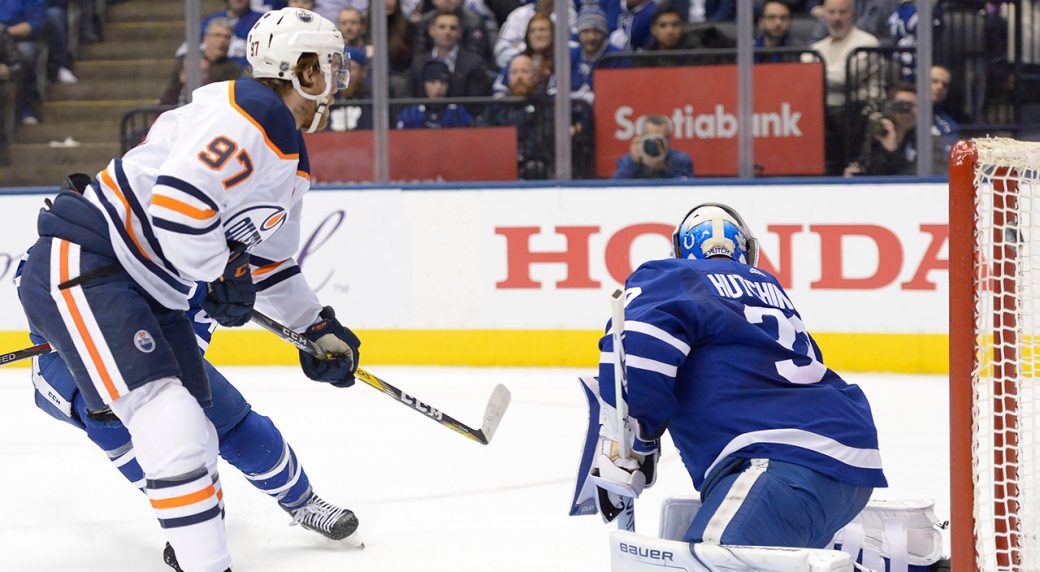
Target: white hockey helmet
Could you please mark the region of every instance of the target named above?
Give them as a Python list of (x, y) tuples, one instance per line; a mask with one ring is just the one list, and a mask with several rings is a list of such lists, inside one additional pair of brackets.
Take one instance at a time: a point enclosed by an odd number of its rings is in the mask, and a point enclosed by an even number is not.
[[(252, 68), (252, 78), (271, 78), (291, 81), (295, 89), (304, 97), (313, 101), (320, 101), (346, 87), (349, 80), (349, 64), (346, 59), (344, 41), (336, 26), (325, 18), (311, 11), (298, 8), (285, 8), (266, 12), (254, 25), (247, 36), (247, 59)], [(320, 69), (326, 81), (326, 91), (320, 95), (308, 94), (302, 90), (295, 72), (296, 67), (301, 55), (312, 52), (318, 56)]]
[(758, 242), (744, 221), (734, 209), (721, 203), (705, 203), (692, 208), (675, 229), (672, 236), (672, 255), (677, 258), (706, 259), (715, 256), (725, 256), (742, 263), (754, 266), (758, 259)]

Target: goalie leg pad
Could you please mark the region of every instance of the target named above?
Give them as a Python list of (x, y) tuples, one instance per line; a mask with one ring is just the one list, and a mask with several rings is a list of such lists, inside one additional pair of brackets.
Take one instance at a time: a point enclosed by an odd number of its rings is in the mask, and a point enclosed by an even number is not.
[(872, 489), (846, 484), (801, 466), (774, 460), (752, 459), (733, 465), (729, 473), (713, 479), (704, 491), (704, 505), (698, 512), (684, 537), (686, 541), (714, 544), (822, 548), (829, 547), (835, 532), (847, 524), (868, 502)]
[(869, 568), (894, 572), (908, 572), (925, 571), (942, 558), (943, 548), (942, 528), (933, 511), (934, 503), (930, 500), (873, 500), (846, 526), (834, 536), (834, 547), (847, 553)]

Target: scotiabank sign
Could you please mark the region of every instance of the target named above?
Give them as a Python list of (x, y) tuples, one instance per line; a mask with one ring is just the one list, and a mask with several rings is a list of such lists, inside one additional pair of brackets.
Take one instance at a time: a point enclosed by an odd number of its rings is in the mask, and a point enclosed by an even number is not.
[[(609, 177), (614, 173), (617, 159), (627, 153), (639, 118), (651, 114), (667, 115), (672, 126), (672, 146), (691, 155), (697, 176), (734, 176), (738, 174), (737, 66), (697, 66), (672, 68), (601, 69), (596, 71), (595, 129), (596, 133), (596, 172), (599, 177)], [(823, 67), (821, 63), (776, 63), (755, 65), (753, 80), (754, 87), (753, 119), (755, 164), (761, 165), (763, 175), (822, 175), (824, 163)]]

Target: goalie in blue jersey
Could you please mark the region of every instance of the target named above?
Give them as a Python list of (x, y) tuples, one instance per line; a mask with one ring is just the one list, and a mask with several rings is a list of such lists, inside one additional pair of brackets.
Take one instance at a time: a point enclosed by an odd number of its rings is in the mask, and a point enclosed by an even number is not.
[[(823, 363), (821, 352), (777, 279), (756, 267), (758, 243), (735, 209), (719, 204), (703, 204), (689, 211), (673, 233), (673, 258), (643, 263), (627, 280), (623, 345), (626, 357), (629, 428), (601, 427), (595, 450), (586, 455), (591, 481), (599, 485), (596, 505), (610, 520), (622, 507), (617, 496), (606, 490), (629, 490), (636, 494), (653, 483), (658, 439), (668, 430), (703, 502), (683, 538), (688, 541), (718, 544), (822, 548), (865, 507), (874, 488), (887, 486), (869, 403), (859, 387), (847, 383)], [(613, 342), (609, 332), (602, 338), (598, 393), (608, 421), (615, 405)], [(624, 434), (634, 454), (632, 459), (618, 458), (618, 434)]]

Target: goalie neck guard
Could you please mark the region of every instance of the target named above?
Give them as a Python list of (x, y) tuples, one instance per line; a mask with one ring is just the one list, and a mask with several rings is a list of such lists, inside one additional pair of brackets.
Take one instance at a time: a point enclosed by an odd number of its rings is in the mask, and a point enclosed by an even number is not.
[(732, 207), (719, 203), (704, 203), (690, 210), (676, 228), (672, 236), (672, 255), (677, 258), (706, 259), (717, 256), (724, 256), (745, 264), (756, 265), (758, 257), (758, 245), (757, 240), (741, 217)]

